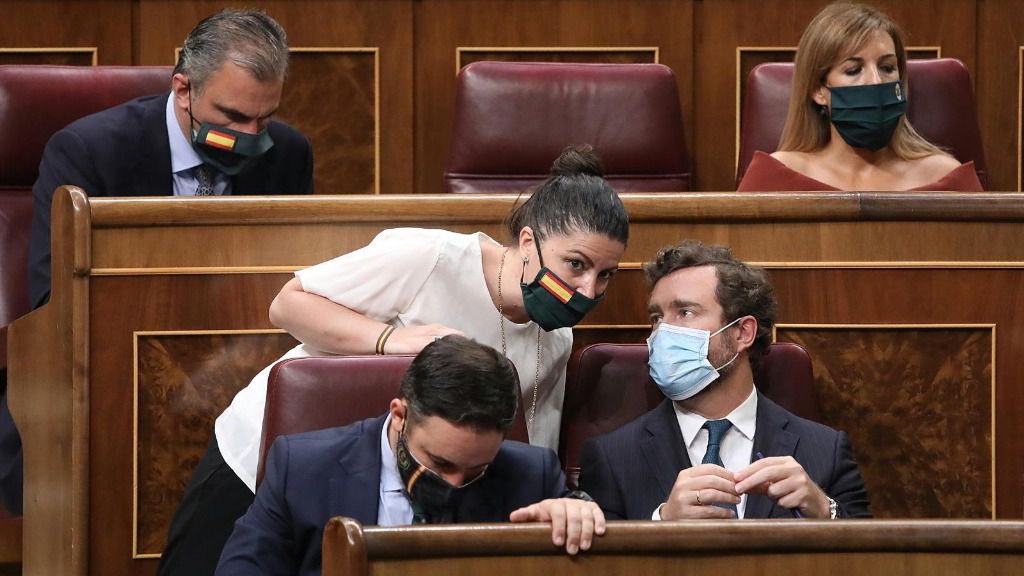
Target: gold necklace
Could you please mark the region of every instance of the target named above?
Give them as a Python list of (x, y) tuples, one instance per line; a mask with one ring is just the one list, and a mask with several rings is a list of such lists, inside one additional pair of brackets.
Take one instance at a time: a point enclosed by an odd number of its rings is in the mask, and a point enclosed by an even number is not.
[[(539, 325), (537, 327), (537, 353), (532, 401), (527, 422), (528, 435), (532, 435), (533, 424), (534, 422), (537, 404), (539, 383), (539, 373), (541, 362), (541, 329)], [(509, 249), (505, 248), (502, 255), (499, 267), (498, 277), (497, 298), (499, 318), (499, 323), (502, 346), (502, 352), (507, 358), (507, 350), (506, 337), (504, 327), (505, 318), (503, 314), (502, 274), (507, 254)]]

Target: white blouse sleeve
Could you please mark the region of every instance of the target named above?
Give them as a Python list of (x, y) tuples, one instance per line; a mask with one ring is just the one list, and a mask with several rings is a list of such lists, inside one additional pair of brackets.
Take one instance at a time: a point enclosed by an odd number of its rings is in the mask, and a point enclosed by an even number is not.
[(321, 296), (374, 319), (388, 322), (408, 307), (435, 267), (440, 253), (442, 240), (439, 236), (444, 231), (406, 228), (386, 230), (377, 235), (369, 245), (326, 262), (296, 272), (304, 290)]

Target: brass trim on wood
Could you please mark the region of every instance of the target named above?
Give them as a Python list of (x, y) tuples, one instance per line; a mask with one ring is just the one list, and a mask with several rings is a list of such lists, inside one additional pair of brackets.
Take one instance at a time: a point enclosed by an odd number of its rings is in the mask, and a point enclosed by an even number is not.
[(777, 329), (808, 329), (821, 330), (838, 329), (855, 330), (859, 329), (870, 330), (893, 330), (906, 329), (911, 330), (930, 329), (934, 330), (955, 329), (989, 329), (991, 334), (991, 348), (990, 405), (991, 422), (990, 465), (992, 521), (997, 518), (996, 440), (996, 406), (997, 340), (996, 336), (997, 324), (993, 323), (956, 323), (952, 324), (930, 323), (876, 324), (826, 324), (804, 323), (781, 323), (773, 326), (771, 336), (771, 342), (777, 342)]
[(1024, 112), (1024, 45), (1018, 46), (1018, 84), (1017, 133), (1017, 146), (1016, 165), (1017, 183), (1016, 190), (1021, 193), (1022, 187), (1022, 161), (1024, 161), (1024, 156), (1022, 156), (1022, 130), (1024, 130), (1024, 118), (1021, 117)]
[(133, 331), (132, 338), (133, 353), (132, 358), (132, 399), (133, 409), (132, 432), (133, 436), (132, 445), (132, 511), (131, 515), (132, 527), (132, 559), (159, 559), (162, 555), (158, 553), (138, 553), (138, 496), (139, 476), (138, 472), (139, 456), (139, 361), (138, 346), (140, 337), (151, 336), (213, 335), (228, 334), (275, 334), (287, 332), (280, 329), (207, 329), (205, 330), (161, 330), (147, 331), (141, 330)]
[[(294, 224), (385, 223), (392, 227), (400, 223), (442, 221), (448, 224), (494, 224), (504, 220), (516, 201), (515, 195), (489, 194), (365, 194), (357, 195), (181, 197), (88, 198), (94, 229), (134, 226), (188, 226), (262, 224)], [(701, 224), (706, 225), (737, 223), (751, 224), (768, 223), (890, 222), (1011, 223), (1024, 222), (1024, 194), (1015, 192), (993, 193), (969, 193), (949, 192), (930, 194), (895, 192), (767, 192), (754, 194), (738, 192), (693, 192), (689, 193), (624, 193), (620, 195), (633, 223)]]
[(292, 273), (309, 266), (305, 265), (284, 265), (280, 266), (249, 266), (221, 267), (217, 266), (205, 267), (188, 266), (180, 267), (128, 268), (95, 268), (89, 271), (89, 276), (122, 276), (177, 275), (207, 275), (230, 274)]

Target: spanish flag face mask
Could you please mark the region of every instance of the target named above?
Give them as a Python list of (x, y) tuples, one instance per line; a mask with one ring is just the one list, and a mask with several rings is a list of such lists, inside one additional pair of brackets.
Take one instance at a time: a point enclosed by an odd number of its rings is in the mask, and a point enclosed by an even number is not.
[(192, 128), (192, 145), (198, 156), (204, 163), (229, 176), (237, 175), (252, 160), (266, 153), (273, 145), (273, 140), (265, 129), (256, 134), (250, 134), (207, 122), (199, 122), (192, 114), (190, 106), (188, 110)]
[(521, 285), (525, 310), (530, 318), (546, 331), (550, 331), (560, 328), (574, 326), (599, 302), (603, 299), (604, 293), (590, 298), (572, 288), (543, 264), (538, 238), (536, 242), (538, 257), (541, 267), (533, 281), (527, 284), (521, 275)]

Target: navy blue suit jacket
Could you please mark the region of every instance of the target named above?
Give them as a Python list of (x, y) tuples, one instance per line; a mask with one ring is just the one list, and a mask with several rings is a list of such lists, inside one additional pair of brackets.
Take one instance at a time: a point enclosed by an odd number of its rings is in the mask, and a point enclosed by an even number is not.
[[(579, 488), (594, 498), (609, 519), (650, 519), (655, 509), (667, 499), (680, 471), (692, 466), (686, 451), (672, 401), (667, 399), (654, 409), (616, 431), (588, 440), (581, 449)], [(793, 456), (827, 495), (838, 502), (840, 517), (870, 517), (867, 494), (845, 433), (794, 415), (758, 393), (756, 427), (752, 455), (760, 452), (765, 456)], [(792, 512), (778, 505), (767, 496), (750, 494), (746, 504), (744, 518), (792, 518)]]
[[(79, 186), (91, 197), (173, 196), (170, 147), (166, 128), (166, 93), (136, 99), (75, 121), (51, 137), (44, 151), (38, 178), (33, 187), (34, 199), (32, 232), (29, 254), (29, 293), (33, 309), (47, 302), (50, 289), (50, 224), (53, 193), (58, 186), (68, 184)], [(231, 193), (235, 195), (306, 194), (313, 192), (311, 145), (303, 135), (283, 122), (271, 121), (267, 128), (275, 146), (232, 179)]]
[[(238, 522), (222, 553), (216, 574), (220, 576), (243, 575), (317, 575), (321, 573), (323, 528), (332, 516), (349, 516), (366, 525), (377, 525), (381, 460), (380, 439), (386, 415), (343, 427), (277, 438), (269, 452), (264, 479), (257, 491), (255, 502)], [(557, 498), (566, 494), (565, 479), (556, 455), (551, 450), (506, 440), (483, 478), (467, 487), (455, 513), (455, 522), (505, 522), (513, 510), (550, 498)]]

